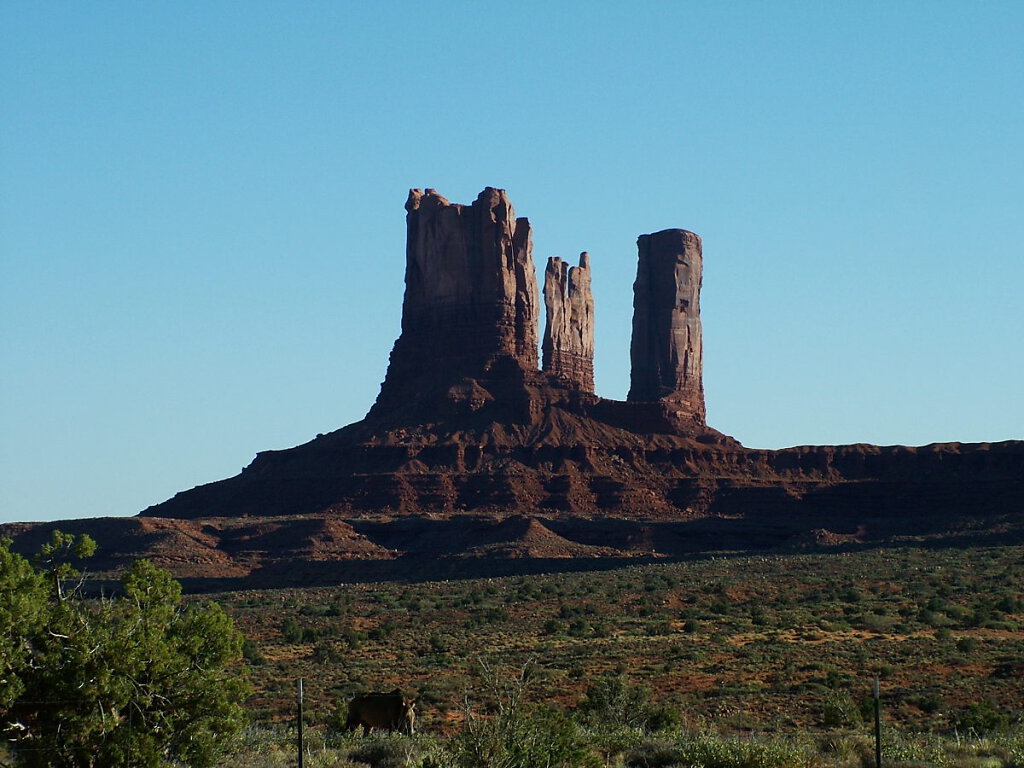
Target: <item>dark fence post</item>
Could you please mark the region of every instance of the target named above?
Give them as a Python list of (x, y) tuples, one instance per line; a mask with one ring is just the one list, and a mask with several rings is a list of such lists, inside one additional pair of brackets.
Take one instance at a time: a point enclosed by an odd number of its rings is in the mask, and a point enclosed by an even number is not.
[(299, 677), (297, 690), (298, 718), (298, 768), (303, 768), (304, 760), (303, 717), (303, 680)]
[(881, 737), (880, 714), (880, 702), (879, 679), (876, 675), (874, 679), (873, 688), (875, 732), (875, 762), (876, 768), (881, 768)]

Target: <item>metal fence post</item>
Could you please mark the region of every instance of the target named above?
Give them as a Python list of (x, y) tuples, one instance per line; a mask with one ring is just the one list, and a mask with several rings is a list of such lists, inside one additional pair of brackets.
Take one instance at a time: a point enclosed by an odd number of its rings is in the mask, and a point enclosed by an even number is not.
[(304, 761), (303, 716), (303, 680), (299, 677), (297, 686), (298, 734), (297, 742), (298, 752), (298, 768), (303, 768)]
[(873, 685), (874, 713), (875, 739), (875, 762), (876, 768), (881, 768), (881, 737), (880, 714), (880, 702), (879, 679), (876, 675)]

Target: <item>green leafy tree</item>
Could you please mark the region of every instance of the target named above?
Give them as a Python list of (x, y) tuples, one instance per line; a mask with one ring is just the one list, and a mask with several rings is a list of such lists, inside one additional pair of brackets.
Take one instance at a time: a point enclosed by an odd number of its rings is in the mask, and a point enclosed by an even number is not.
[[(72, 559), (84, 559), (92, 556), (96, 549), (96, 542), (86, 534), (77, 536), (54, 530), (48, 543), (42, 546), (35, 559), (38, 567), (47, 573), (57, 599), (62, 600), (66, 597), (64, 586), (66, 582), (76, 579), (81, 575), (72, 564)], [(76, 584), (73, 590), (77, 591), (81, 584)]]
[(10, 550), (10, 540), (0, 540), (0, 646), (4, 684), (0, 689), (0, 725), (10, 743), (15, 765), (23, 768), (129, 766), (156, 767), (176, 760), (199, 768), (216, 764), (227, 742), (244, 725), (243, 703), (249, 686), (238, 666), (243, 639), (217, 604), (183, 604), (180, 584), (167, 572), (144, 560), (136, 562), (122, 579), (123, 596), (88, 601), (81, 594), (72, 558), (92, 553), (92, 540), (56, 533), (36, 558), (37, 568)]
[[(0, 539), (0, 710), (9, 707), (23, 695), (25, 686), (24, 679), (31, 669), (33, 647), (31, 640), (42, 632), (46, 622), (48, 590), (45, 578), (25, 559), (11, 552), (9, 539)], [(10, 737), (18, 734), (17, 725), (5, 724), (13, 728), (3, 735)]]

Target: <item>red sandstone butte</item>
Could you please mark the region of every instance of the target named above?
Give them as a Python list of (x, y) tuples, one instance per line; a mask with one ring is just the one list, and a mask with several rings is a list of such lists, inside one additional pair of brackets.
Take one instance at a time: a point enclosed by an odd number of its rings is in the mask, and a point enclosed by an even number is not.
[(677, 228), (639, 237), (631, 350), (631, 386), (627, 402), (601, 398), (593, 392), (594, 307), (587, 254), (575, 268), (553, 257), (545, 268), (543, 368), (538, 368), (539, 300), (529, 220), (517, 217), (504, 190), (486, 187), (471, 205), (452, 204), (434, 190), (411, 190), (406, 205), (406, 285), (401, 328), (379, 396), (365, 419), (290, 449), (262, 452), (236, 477), (183, 491), (134, 517), (0, 526), (23, 551), (34, 551), (52, 528), (91, 533), (105, 549), (92, 569), (118, 569), (143, 554), (170, 569), (193, 589), (500, 574), (617, 563), (620, 558), (676, 557), (698, 552), (915, 542), (996, 544), (1024, 540), (1024, 442), (898, 446), (807, 446), (778, 450), (749, 449), (705, 424), (700, 303), (703, 248), (697, 234)]

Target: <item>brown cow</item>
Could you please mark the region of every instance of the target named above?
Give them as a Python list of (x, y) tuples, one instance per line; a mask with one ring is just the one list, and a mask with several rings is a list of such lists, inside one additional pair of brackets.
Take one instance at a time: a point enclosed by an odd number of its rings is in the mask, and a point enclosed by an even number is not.
[(404, 732), (412, 735), (414, 731), (415, 711), (415, 701), (404, 697), (398, 688), (389, 693), (381, 693), (377, 692), (357, 695), (350, 701), (345, 729), (349, 731), (362, 727), (364, 735), (375, 729)]

